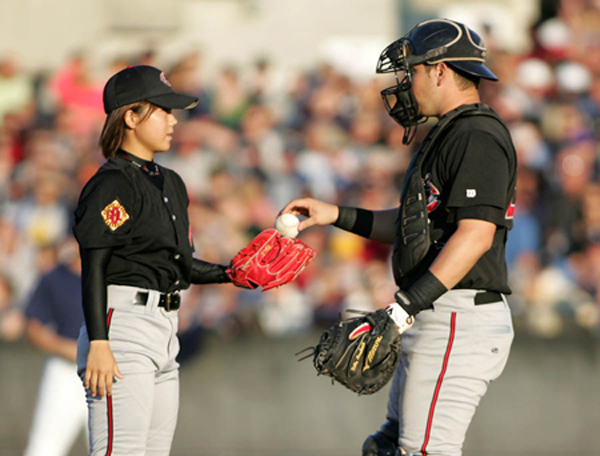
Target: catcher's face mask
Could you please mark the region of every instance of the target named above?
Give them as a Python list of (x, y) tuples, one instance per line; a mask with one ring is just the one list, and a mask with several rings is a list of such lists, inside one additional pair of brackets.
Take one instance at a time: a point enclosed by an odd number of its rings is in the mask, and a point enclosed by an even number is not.
[(456, 72), (473, 79), (488, 79), (494, 81), (498, 79), (485, 65), (486, 49), (482, 40), (476, 33), (463, 24), (447, 19), (435, 19), (419, 23), (403, 37), (389, 45), (380, 55), (376, 71), (378, 73), (395, 73), (397, 84), (386, 89), (381, 92), (386, 109), (392, 118), (405, 128), (404, 144), (408, 144), (412, 139), (417, 125), (427, 119), (419, 113), (419, 107), (412, 88), (411, 68), (420, 64), (435, 64), (444, 62)]
[(382, 98), (387, 111), (394, 120), (404, 127), (404, 132), (403, 143), (409, 145), (416, 131), (415, 126), (427, 119), (419, 114), (419, 107), (412, 88), (412, 80), (411, 67), (407, 57), (410, 51), (409, 42), (408, 38), (401, 38), (390, 45), (383, 51), (379, 59), (376, 71), (379, 73), (394, 73), (396, 78), (396, 84), (381, 91)]

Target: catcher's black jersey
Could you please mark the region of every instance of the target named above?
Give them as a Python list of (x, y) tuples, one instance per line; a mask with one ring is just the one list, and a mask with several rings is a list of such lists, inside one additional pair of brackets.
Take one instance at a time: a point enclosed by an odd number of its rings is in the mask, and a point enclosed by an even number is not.
[(112, 247), (113, 251), (107, 272), (107, 284), (125, 285), (167, 292), (187, 288), (190, 283), (193, 246), (187, 209), (189, 202), (185, 185), (178, 174), (164, 167), (158, 167), (162, 180), (162, 185), (156, 185), (156, 179), (149, 176), (146, 171), (119, 153), (115, 158), (108, 160), (83, 188), (75, 214), (74, 234), (82, 249), (88, 249)]
[(484, 220), (497, 224), (497, 229), (491, 249), (483, 255), (471, 270), (454, 288), (459, 289), (475, 289), (511, 293), (507, 281), (507, 271), (505, 259), (505, 246), (508, 232), (512, 227), (513, 220), (516, 171), (516, 154), (509, 133), (500, 121), (488, 116), (467, 116), (457, 118), (447, 129), (433, 150), (426, 156), (422, 166), (422, 174), (427, 200), (427, 210), (430, 221), (431, 237), (434, 242), (428, 254), (418, 266), (405, 278), (406, 282), (400, 286), (409, 284), (429, 267), (445, 243), (456, 230), (458, 221), (462, 219), (477, 219)]

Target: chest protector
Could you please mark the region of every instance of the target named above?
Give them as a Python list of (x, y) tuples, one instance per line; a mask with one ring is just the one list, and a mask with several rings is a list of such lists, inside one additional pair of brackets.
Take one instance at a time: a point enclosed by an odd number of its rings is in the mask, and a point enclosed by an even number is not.
[[(427, 199), (422, 174), (422, 166), (428, 154), (437, 148), (439, 140), (457, 118), (473, 116), (487, 116), (495, 119), (504, 126), (503, 122), (495, 112), (485, 105), (476, 104), (472, 105), (461, 106), (442, 117), (438, 123), (430, 130), (423, 143), (411, 161), (402, 185), (400, 205), (396, 225), (396, 236), (392, 258), (393, 272), (396, 283), (400, 284), (402, 278), (411, 272), (426, 257), (436, 240), (432, 239), (427, 207)], [(515, 188), (514, 176), (510, 188)]]

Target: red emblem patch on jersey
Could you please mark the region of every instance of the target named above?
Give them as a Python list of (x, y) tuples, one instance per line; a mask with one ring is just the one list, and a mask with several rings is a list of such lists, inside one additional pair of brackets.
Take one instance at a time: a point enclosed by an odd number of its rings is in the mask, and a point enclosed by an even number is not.
[(506, 212), (505, 217), (505, 219), (513, 219), (516, 205), (514, 199), (509, 205)]
[(427, 200), (427, 210), (429, 214), (436, 209), (441, 203), (440, 199), (441, 193), (437, 188), (431, 181), (432, 176), (429, 172), (426, 176), (423, 181), (425, 187), (425, 191)]
[(357, 338), (360, 334), (371, 331), (371, 326), (369, 323), (365, 322), (353, 330), (348, 337), (349, 337), (349, 340), (353, 340)]
[(161, 72), (160, 74), (160, 78), (161, 82), (162, 82), (166, 85), (170, 87), (171, 87), (171, 84), (167, 79), (164, 73), (165, 72)]
[(101, 214), (106, 225), (113, 231), (114, 231), (124, 224), (130, 217), (129, 215), (119, 201), (115, 199), (115, 200), (105, 207), (101, 212)]

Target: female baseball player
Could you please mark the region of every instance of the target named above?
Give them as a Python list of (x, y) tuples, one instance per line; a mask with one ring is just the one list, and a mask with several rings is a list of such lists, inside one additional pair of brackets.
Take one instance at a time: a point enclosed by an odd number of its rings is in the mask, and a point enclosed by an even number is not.
[(264, 230), (235, 256), (229, 268), (192, 258), (193, 249), (192, 234), (187, 211), (189, 201), (184, 183), (175, 172), (154, 163), (154, 154), (169, 150), (176, 119), (171, 113), (171, 109), (191, 109), (198, 103), (196, 98), (174, 92), (164, 74), (159, 69), (141, 65), (127, 68), (111, 77), (104, 89), (104, 107), (107, 117), (100, 139), (101, 150), (107, 161), (84, 187), (75, 214), (74, 234), (79, 243), (82, 263), (82, 293), (85, 322), (78, 339), (78, 371), (86, 387), (89, 416), (90, 451), (92, 455), (168, 455), (176, 425), (179, 393), (177, 354), (180, 348), (176, 334), (180, 301), (179, 291), (193, 284), (226, 283), (253, 289), (261, 286), (266, 290), (293, 281), (314, 255), (313, 250), (297, 239), (284, 239), (274, 230)]
[(115, 74), (105, 85), (103, 99), (107, 116), (100, 140), (102, 151), (107, 161), (83, 188), (75, 215), (74, 232), (80, 247), (82, 262), (82, 293), (85, 322), (78, 339), (78, 371), (86, 387), (89, 416), (90, 454), (169, 455), (177, 418), (179, 389), (177, 356), (179, 347), (176, 334), (180, 301), (179, 290), (194, 284), (230, 282), (225, 267), (192, 258), (193, 247), (187, 211), (188, 199), (185, 185), (176, 173), (153, 162), (154, 154), (169, 149), (176, 120), (171, 109), (191, 109), (198, 103), (195, 98), (174, 92), (160, 69), (148, 66), (133, 66)]
[(392, 307), (397, 320), (407, 322), (398, 328), (403, 332), (402, 353), (389, 396), (387, 421), (378, 432), (368, 437), (363, 446), (363, 456), (421, 455), (460, 456), (467, 429), (478, 405), (490, 382), (500, 375), (508, 358), (513, 336), (510, 312), (504, 295), (510, 293), (504, 254), (508, 232), (512, 226), (516, 175), (516, 155), (509, 132), (497, 114), (480, 102), (478, 87), (480, 79), (498, 80), (484, 64), (486, 50), (480, 37), (462, 23), (439, 19), (421, 23), (382, 52), (376, 72), (396, 74), (396, 84), (382, 91), (387, 113), (405, 128), (404, 143), (410, 142), (416, 127), (428, 117), (438, 118), (410, 164), (402, 188), (400, 207), (385, 211), (374, 211), (333, 205), (310, 199), (293, 200), (281, 211), (308, 216), (299, 226), (300, 231), (314, 225), (333, 225), (370, 239), (394, 245), (392, 260), (393, 273), (398, 287)]

